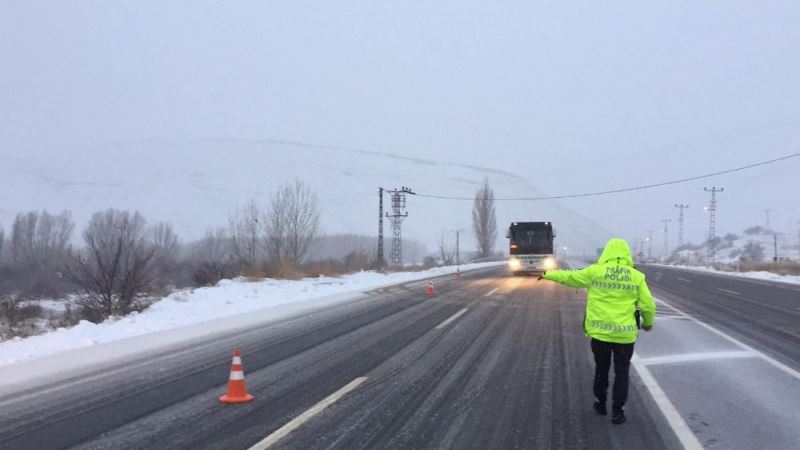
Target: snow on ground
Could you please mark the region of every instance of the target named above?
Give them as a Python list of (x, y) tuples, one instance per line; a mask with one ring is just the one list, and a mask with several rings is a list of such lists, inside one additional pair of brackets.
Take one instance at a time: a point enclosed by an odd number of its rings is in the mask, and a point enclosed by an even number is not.
[(654, 264), (667, 267), (706, 272), (724, 275), (763, 280), (796, 284), (800, 284), (800, 276), (790, 275), (782, 275), (770, 272), (763, 271), (735, 272), (721, 271), (710, 267), (702, 266), (672, 265)]
[[(97, 324), (86, 321), (68, 329), (60, 329), (41, 335), (0, 343), (0, 367), (24, 362), (67, 351), (154, 333), (181, 328), (180, 337), (187, 339), (204, 332), (216, 332), (241, 326), (254, 317), (262, 321), (277, 320), (322, 307), (349, 300), (366, 290), (454, 273), (455, 265), (418, 272), (404, 272), (385, 274), (373, 272), (362, 272), (337, 278), (323, 277), (294, 280), (267, 279), (251, 283), (243, 279), (224, 280), (214, 287), (180, 290), (157, 302), (141, 313), (134, 313), (122, 318)], [(138, 337), (135, 341), (136, 349), (140, 351), (146, 346), (169, 342), (174, 343), (175, 339), (152, 339), (145, 341)], [(503, 264), (503, 261), (462, 265), (462, 270), (467, 270)], [(190, 330), (190, 325), (215, 321)], [(214, 319), (228, 318), (222, 321)]]

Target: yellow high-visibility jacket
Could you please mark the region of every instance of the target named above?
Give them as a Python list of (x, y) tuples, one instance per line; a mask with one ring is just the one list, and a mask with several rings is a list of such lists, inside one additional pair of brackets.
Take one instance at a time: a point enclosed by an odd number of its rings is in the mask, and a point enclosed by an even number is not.
[(656, 307), (643, 273), (634, 268), (631, 253), (627, 243), (621, 239), (610, 239), (606, 245), (597, 263), (579, 270), (561, 270), (547, 271), (543, 277), (567, 286), (588, 289), (584, 328), (587, 335), (601, 341), (613, 343), (634, 343), (639, 336), (635, 316), (636, 307), (640, 308), (642, 325), (653, 326)]

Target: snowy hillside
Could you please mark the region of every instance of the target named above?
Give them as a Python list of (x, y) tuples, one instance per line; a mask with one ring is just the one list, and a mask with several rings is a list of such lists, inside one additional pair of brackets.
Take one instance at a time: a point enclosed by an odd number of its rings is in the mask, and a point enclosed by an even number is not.
[[(199, 238), (207, 228), (226, 225), (229, 212), (252, 197), (265, 204), (276, 187), (295, 178), (303, 179), (320, 194), (325, 232), (375, 235), (377, 226), (377, 186), (389, 188), (408, 186), (420, 193), (472, 196), (484, 177), (488, 177), (497, 196), (541, 195), (534, 176), (525, 176), (483, 168), (407, 158), (400, 156), (344, 149), (317, 148), (269, 141), (208, 139), (204, 140), (130, 140), (87, 145), (44, 158), (33, 152), (0, 154), (0, 188), (5, 194), (0, 210), (0, 223), (8, 227), (17, 212), (33, 209), (71, 210), (80, 230), (93, 212), (111, 207), (140, 210), (150, 221), (171, 221), (184, 239)], [(553, 220), (558, 230), (557, 245), (590, 251), (600, 245), (610, 236), (601, 226), (555, 202), (500, 202), (497, 206), (500, 248), (504, 248), (504, 229), (511, 220)], [(404, 224), (403, 235), (422, 241), (432, 252), (443, 229), (470, 228), (471, 202), (409, 197), (408, 202), (409, 217)], [(474, 241), (469, 237), (462, 242), (463, 248), (474, 248)]]

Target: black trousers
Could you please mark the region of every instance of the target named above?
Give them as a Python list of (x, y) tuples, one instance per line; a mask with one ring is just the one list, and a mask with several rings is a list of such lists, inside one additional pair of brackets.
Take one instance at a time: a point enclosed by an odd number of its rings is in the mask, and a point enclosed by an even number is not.
[(595, 372), (593, 390), (595, 396), (599, 402), (606, 403), (609, 380), (609, 371), (613, 357), (615, 375), (613, 389), (612, 408), (621, 409), (625, 404), (628, 394), (630, 360), (633, 354), (634, 343), (626, 344), (610, 343), (592, 339), (591, 346), (595, 362)]

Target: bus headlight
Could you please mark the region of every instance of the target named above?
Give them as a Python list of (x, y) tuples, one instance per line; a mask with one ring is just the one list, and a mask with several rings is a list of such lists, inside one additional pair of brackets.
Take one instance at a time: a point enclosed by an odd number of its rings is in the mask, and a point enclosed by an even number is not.
[(516, 271), (521, 269), (522, 268), (522, 264), (520, 260), (515, 258), (513, 258), (509, 260), (509, 267), (512, 271)]
[(543, 261), (543, 267), (548, 270), (550, 269), (554, 269), (556, 267), (556, 263), (554, 258), (552, 257), (546, 257)]

